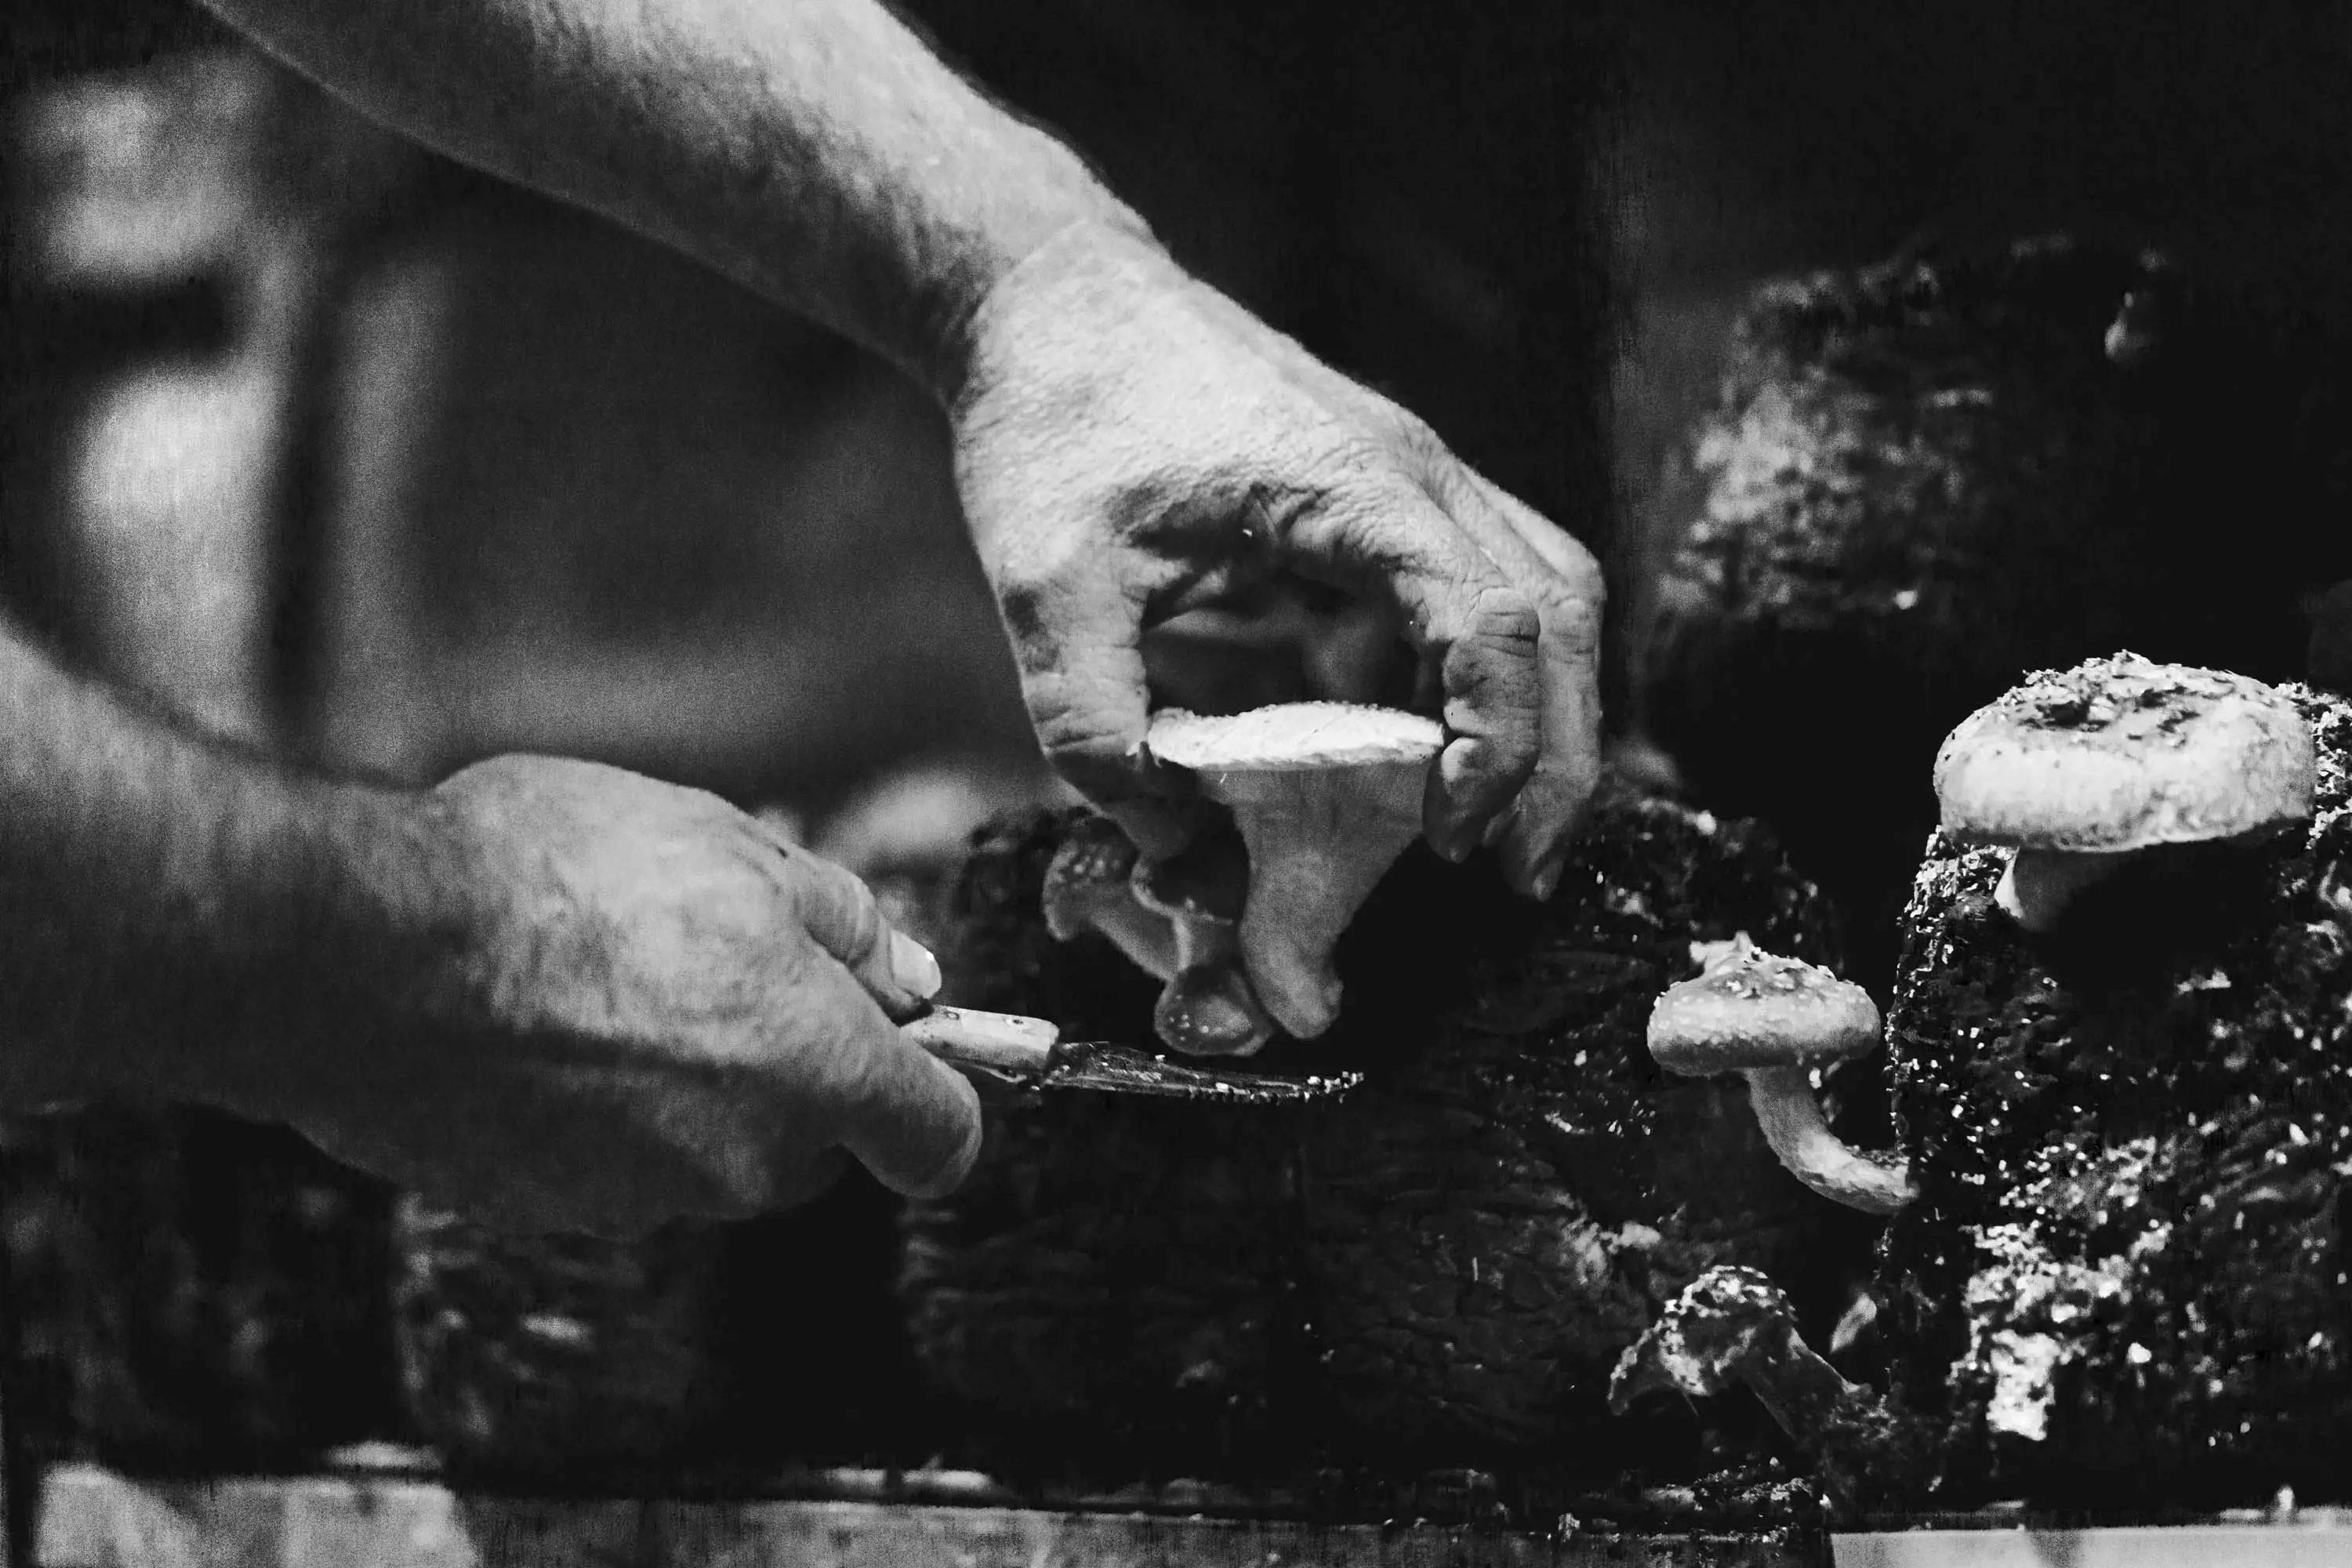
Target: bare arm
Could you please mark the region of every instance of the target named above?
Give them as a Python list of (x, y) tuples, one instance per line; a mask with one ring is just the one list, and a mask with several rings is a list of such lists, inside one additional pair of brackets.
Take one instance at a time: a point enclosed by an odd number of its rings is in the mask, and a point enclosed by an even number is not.
[(376, 975), (397, 971), (381, 941), (402, 923), (422, 923), (430, 891), (425, 858), (399, 795), (295, 777), (219, 743), (195, 738), (63, 671), (11, 631), (0, 631), (0, 951), (1, 1080), (12, 1107), (121, 1090), (235, 1104), (246, 1098), (260, 1040), (328, 1011), (363, 977), (354, 950), (377, 947)]
[[(1306, 578), (1369, 611), (1371, 636), (1329, 635), (1348, 656), (1316, 659), (1292, 696), (1369, 701), (1407, 687), (1448, 731), (1423, 805), (1425, 837), (1454, 859), (1491, 844), (1515, 887), (1549, 897), (1598, 772), (1600, 574), (1591, 558), (1549, 523), (1462, 466), (1418, 420), (1327, 367), (1183, 272), (1064, 147), (986, 102), (871, 0), (206, 0), (275, 51), (366, 111), (455, 156), (620, 219), (842, 331), (913, 374), (947, 408), (963, 510), (996, 593), (1040, 745), (1057, 769), (1156, 856), (1175, 852), (1191, 828), (1141, 755), (1152, 700), (1186, 701), (1184, 690), (1150, 689), (1144, 638), (1187, 609)], [(1249, 967), (1276, 1022), (1303, 1037), (1329, 1026), (1334, 995), (1284, 987), (1247, 937)]]
[(979, 1110), (969, 1084), (906, 1041), (887, 1015), (937, 986), (937, 965), (887, 927), (865, 887), (713, 796), (585, 763), (516, 756), (476, 765), (427, 793), (405, 793), (299, 776), (173, 727), (67, 673), (0, 626), (0, 1110), (19, 1110), (110, 1096), (199, 1102), (296, 1126), (333, 1154), (486, 1219), (518, 1228), (636, 1232), (681, 1213), (737, 1216), (799, 1200), (824, 1185), (845, 1150), (901, 1192), (935, 1193), (960, 1181), (978, 1150)]
[(222, 16), (366, 112), (453, 157), (584, 206), (686, 251), (768, 297), (824, 322), (949, 395), (958, 371), (950, 344), (990, 288), (1057, 231), (1087, 220), (1142, 235), (1141, 222), (1110, 198), (1070, 150), (984, 100), (873, 0), (373, 0), (365, 5), (313, 0), (205, 0)]

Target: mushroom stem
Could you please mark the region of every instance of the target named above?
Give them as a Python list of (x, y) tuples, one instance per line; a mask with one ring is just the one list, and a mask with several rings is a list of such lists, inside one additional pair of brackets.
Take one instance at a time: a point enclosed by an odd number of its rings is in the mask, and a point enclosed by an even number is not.
[(1245, 887), (1246, 863), (1241, 841), (1210, 838), (1168, 862), (1137, 861), (1129, 885), (1135, 908), (1167, 921), (1171, 942), (1171, 967), (1153, 1017), (1158, 1037), (1169, 1046), (1196, 1055), (1251, 1055), (1263, 1047), (1274, 1033), (1275, 1024), (1256, 1001), (1244, 970), (1236, 918)]
[(1832, 1131), (1822, 1116), (1807, 1069), (1790, 1065), (1744, 1069), (1753, 1110), (1768, 1142), (1783, 1165), (1810, 1189), (1832, 1200), (1866, 1213), (1885, 1215), (1898, 1212), (1917, 1195), (1905, 1160), (1898, 1155), (1875, 1155), (1849, 1147)]
[(1177, 918), (1174, 921), (1176, 967), (1155, 1008), (1154, 1022), (1159, 1038), (1193, 1054), (1247, 1056), (1257, 1052), (1274, 1034), (1274, 1023), (1257, 1004), (1243, 969), (1239, 935), (1232, 921)]
[(1137, 906), (1130, 900), (1106, 896), (1092, 914), (1090, 928), (1103, 935), (1140, 968), (1159, 980), (1170, 980), (1180, 971), (1181, 944), (1170, 919)]
[(1213, 793), (1231, 805), (1249, 855), (1250, 887), (1241, 927), (1242, 949), (1250, 955), (1252, 980), (1267, 1010), (1290, 1036), (1305, 1040), (1324, 1033), (1337, 1017), (1342, 988), (1331, 961), (1340, 935), (1399, 855), (1419, 836), (1425, 763), (1415, 762), (1322, 773), (1304, 772), (1224, 775), (1213, 781)]
[(2083, 890), (2116, 873), (2137, 851), (2087, 852), (2028, 847), (2016, 849), (1996, 889), (1995, 902), (2028, 931), (2042, 934), (2053, 930), (2067, 904)]

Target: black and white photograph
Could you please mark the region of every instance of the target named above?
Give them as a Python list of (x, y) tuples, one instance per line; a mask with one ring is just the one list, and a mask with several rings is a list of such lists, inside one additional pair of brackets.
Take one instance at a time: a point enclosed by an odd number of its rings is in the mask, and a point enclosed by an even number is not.
[(0, 1568), (2352, 1568), (2352, 0), (4, 0), (0, 58)]

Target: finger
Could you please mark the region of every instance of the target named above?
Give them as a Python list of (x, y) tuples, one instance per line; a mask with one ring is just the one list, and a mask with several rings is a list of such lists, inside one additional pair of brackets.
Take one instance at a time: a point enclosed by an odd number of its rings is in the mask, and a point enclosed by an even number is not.
[(982, 1134), (982, 1110), (975, 1089), (961, 1074), (926, 1053), (889, 1021), (846, 971), (818, 961), (800, 981), (807, 1015), (826, 1021), (830, 1037), (844, 1053), (835, 1141), (890, 1190), (912, 1198), (938, 1198), (960, 1186), (979, 1157)]
[(1448, 458), (1442, 458), (1431, 486), (1444, 505), (1536, 605), (1541, 630), (1537, 658), (1542, 705), (1538, 762), (1507, 823), (1498, 818), (1494, 841), (1507, 879), (1520, 891), (1548, 898), (1599, 777), (1601, 719), (1599, 691), (1599, 647), (1602, 588), (1597, 565), (1567, 534), (1504, 491)]
[(1537, 658), (1540, 625), (1535, 605), (1509, 582), (1474, 541), (1421, 488), (1383, 479), (1337, 493), (1293, 515), (1286, 542), (1303, 566), (1391, 599), (1402, 620), (1404, 635), (1436, 677), (1448, 738), (1430, 777), (1424, 816), (1428, 840), (1440, 853), (1458, 861), (1476, 846), (1487, 823), (1517, 795), (1536, 765), (1542, 697)]
[(942, 982), (940, 968), (931, 952), (887, 921), (868, 885), (850, 871), (787, 840), (776, 840), (786, 859), (788, 885), (800, 922), (818, 945), (847, 969), (883, 1008), (894, 1016), (906, 1016), (936, 994)]
[(1099, 810), (1114, 819), (1145, 855), (1159, 859), (1179, 854), (1189, 838), (1182, 815), (1171, 807), (1143, 750), (1149, 723), (1149, 680), (1140, 646), (1141, 604), (1112, 578), (1080, 572), (1028, 584), (1001, 586), (999, 598), (1022, 677), (1024, 702), (1042, 750), (1055, 770)]

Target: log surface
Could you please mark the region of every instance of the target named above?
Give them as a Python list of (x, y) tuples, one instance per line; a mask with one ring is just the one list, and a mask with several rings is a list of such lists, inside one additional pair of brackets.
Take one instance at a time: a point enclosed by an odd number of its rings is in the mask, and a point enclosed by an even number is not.
[[(1326, 1041), (1278, 1044), (1255, 1065), (1276, 1071), (1363, 1070), (1366, 1084), (1338, 1104), (1238, 1113), (1073, 1094), (998, 1096), (981, 1166), (961, 1193), (908, 1213), (902, 1288), (916, 1352), (942, 1413), (961, 1412), (959, 1463), (1065, 1468), (1121, 1480), (1170, 1473), (1276, 1481), (1320, 1461), (1405, 1477), (1444, 1466), (1515, 1467), (1565, 1487), (1690, 1449), (1687, 1415), (1611, 1421), (1601, 1403), (1611, 1366), (1666, 1300), (1711, 1263), (1742, 1260), (1833, 1293), (1842, 1254), (1857, 1267), (1862, 1245), (1765, 1150), (1739, 1082), (1671, 1079), (1648, 1057), (1643, 1028), (1657, 992), (1696, 970), (1690, 944), (1746, 930), (1772, 949), (1834, 964), (1836, 938), (1825, 908), (1760, 831), (1611, 788), (1549, 907), (1514, 899), (1485, 868), (1452, 868), (1416, 850), (1393, 871), (1342, 943), (1343, 1019)], [(950, 971), (960, 1002), (1053, 1017), (1079, 1037), (1146, 1038), (1155, 985), (1101, 942), (1053, 942), (1036, 911), (1043, 867), (1066, 818), (1012, 826), (981, 849), (968, 872)]]
[[(1659, 524), (1682, 542), (1663, 567), (1636, 653), (1639, 720), (1707, 806), (1765, 819), (1851, 920), (1857, 979), (1879, 988), (1893, 970), (1892, 932), (1935, 812), (1928, 769), (1943, 734), (2026, 673), (2126, 648), (2160, 660), (2226, 667), (2273, 682), (2304, 677), (2308, 630), (2300, 598), (2352, 573), (2352, 534), (2307, 521), (2341, 515), (2352, 485), (2338, 430), (2352, 393), (2338, 353), (2284, 303), (2220, 289), (2124, 246), (2053, 237), (1991, 247), (1930, 247), (1862, 269), (1822, 272), (1759, 286), (1729, 337), (1717, 400), (1685, 432), (1661, 491)], [(2108, 342), (2127, 305), (2132, 344)]]
[(1903, 971), (1889, 1024), (1896, 1108), (1922, 1198), (1890, 1228), (1879, 1294), (1896, 1393), (1946, 1427), (1943, 1489), (1953, 1502), (2012, 1496), (2092, 1506), (2242, 1506), (2290, 1487), (2307, 1503), (2352, 1497), (2352, 706), (2289, 686), (2319, 745), (2317, 816), (2308, 828), (2263, 851), (2175, 852), (2169, 868), (2151, 861), (2082, 895), (2051, 939), (2027, 940), (1991, 900), (2006, 857), (1937, 841), (1920, 873), (1905, 927)]

